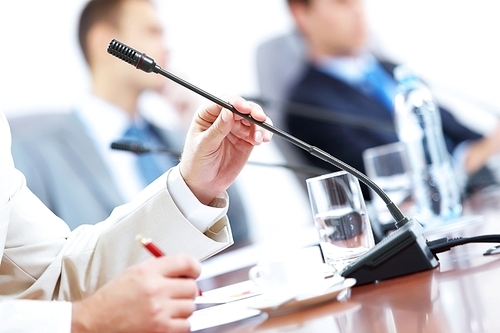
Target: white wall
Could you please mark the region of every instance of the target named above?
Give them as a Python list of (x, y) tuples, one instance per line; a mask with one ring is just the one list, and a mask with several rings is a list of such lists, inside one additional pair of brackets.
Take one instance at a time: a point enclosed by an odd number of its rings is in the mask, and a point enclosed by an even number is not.
[(0, 107), (6, 112), (19, 112), (19, 109), (28, 109), (48, 106), (69, 105), (74, 98), (86, 85), (86, 73), (77, 48), (75, 23), (82, 1), (47, 0), (43, 1), (31, 0), (21, 0), (17, 1), (1, 1), (0, 6), (0, 41), (1, 45), (0, 66)]
[[(76, 23), (84, 0), (18, 0), (0, 2), (0, 39), (2, 51), (0, 55), (0, 107), (7, 113), (17, 113), (33, 109), (69, 106), (88, 86), (88, 77), (76, 40)], [(167, 30), (167, 41), (173, 49), (172, 64), (195, 84), (214, 94), (230, 93), (251, 95), (256, 92), (256, 81), (253, 66), (253, 51), (257, 43), (269, 36), (285, 31), (290, 26), (284, 1), (255, 0), (247, 1), (213, 0), (209, 1), (197, 0), (158, 0), (161, 16), (165, 18)]]
[(172, 46), (173, 54), (173, 66), (189, 76), (193, 83), (215, 94), (233, 93), (251, 95), (257, 93), (256, 80), (253, 64), (255, 48), (262, 41), (274, 35), (288, 31), (291, 24), (288, 14), (285, 0), (188, 0), (166, 0), (161, 3), (167, 23), (168, 40)]

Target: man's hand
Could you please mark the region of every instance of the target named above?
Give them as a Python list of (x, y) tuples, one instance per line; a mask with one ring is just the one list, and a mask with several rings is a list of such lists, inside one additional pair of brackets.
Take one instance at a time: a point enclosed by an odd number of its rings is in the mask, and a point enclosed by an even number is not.
[(190, 332), (190, 325), (187, 319), (195, 310), (194, 299), (198, 292), (197, 285), (195, 279), (199, 276), (201, 269), (200, 263), (192, 257), (180, 255), (174, 255), (158, 258), (154, 258), (129, 268), (122, 274), (102, 287), (89, 297), (73, 304), (72, 332), (114, 332), (118, 333), (165, 332)]
[[(208, 204), (219, 194), (228, 188), (236, 178), (246, 163), (254, 146), (271, 140), (272, 134), (253, 123), (213, 103), (209, 103), (199, 108), (191, 123), (180, 164), (180, 171), (186, 183), (199, 200), (204, 204)], [(246, 101), (239, 97), (233, 97), (227, 101), (242, 113), (249, 114), (256, 120), (271, 123), (264, 113), (261, 107), (254, 103)]]

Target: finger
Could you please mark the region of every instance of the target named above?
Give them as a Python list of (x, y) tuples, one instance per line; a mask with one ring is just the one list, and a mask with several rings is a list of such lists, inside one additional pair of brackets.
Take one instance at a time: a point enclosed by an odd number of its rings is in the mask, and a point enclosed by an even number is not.
[(222, 107), (216, 104), (211, 102), (207, 102), (199, 107), (196, 114), (198, 119), (200, 119), (205, 127), (207, 127), (211, 125), (217, 118), (221, 112)]
[(220, 112), (220, 116), (215, 119), (213, 123), (208, 126), (205, 133), (207, 141), (205, 142), (209, 142), (216, 146), (218, 146), (220, 143), (228, 134), (232, 129), (234, 122), (234, 117), (232, 112), (226, 109), (222, 109)]
[[(262, 109), (258, 104), (249, 102), (244, 99), (240, 97), (229, 97), (229, 102), (235, 109), (241, 113), (251, 115), (255, 119), (259, 121), (265, 121), (265, 115)], [(236, 115), (235, 120), (239, 120), (242, 118)]]
[(171, 278), (168, 282), (165, 287), (169, 291), (169, 295), (173, 298), (178, 299), (194, 299), (198, 296), (199, 290), (196, 282), (194, 279), (184, 278)]
[[(265, 121), (267, 117), (266, 116), (262, 108), (258, 104), (253, 102), (247, 101), (243, 98), (238, 96), (224, 96), (223, 99), (233, 106), (235, 109), (241, 113), (250, 115), (255, 119), (259, 121)], [(216, 111), (223, 113), (221, 114), (225, 119), (226, 122), (230, 119), (234, 119), (236, 121), (242, 121), (246, 125), (251, 125), (251, 122), (242, 117), (227, 110), (232, 113), (222, 112), (219, 110)]]
[[(261, 106), (254, 102), (248, 100), (248, 104), (251, 106), (252, 110), (251, 114), (254, 119), (264, 122), (268, 124), (272, 125), (272, 122), (270, 118), (266, 116)], [(256, 125), (255, 131), (253, 135), (253, 139), (259, 144), (263, 142), (269, 142), (272, 137), (272, 133), (266, 130), (260, 126)]]
[[(269, 131), (265, 130), (263, 132), (263, 142), (269, 142), (271, 139), (273, 135), (273, 133)], [(267, 118), (265, 122), (272, 126), (273, 124), (272, 120), (268, 117)]]
[(262, 122), (266, 121), (267, 117), (264, 111), (260, 105), (256, 103), (251, 101), (247, 101), (246, 103), (250, 106), (251, 110), (251, 117), (255, 119)]
[(173, 318), (187, 318), (192, 315), (192, 313), (196, 310), (196, 306), (192, 300), (169, 300), (170, 313), (170, 317)]
[(242, 118), (240, 122), (241, 122), (241, 124), (248, 127), (252, 125), (252, 124), (249, 120)]
[(162, 324), (163, 325), (158, 325), (157, 329), (155, 329), (155, 332), (174, 332), (183, 333), (183, 332), (187, 333), (191, 332), (191, 327), (190, 322), (186, 319), (188, 318), (171, 318), (164, 320), (167, 321)]
[(238, 138), (248, 142), (253, 145), (257, 145), (263, 142), (267, 142), (272, 138), (272, 133), (266, 130), (260, 126), (256, 124), (251, 124), (251, 126), (248, 126), (243, 123), (243, 121), (239, 121), (241, 122), (236, 122), (233, 126), (232, 133)]
[(156, 258), (153, 266), (159, 273), (166, 277), (185, 277), (194, 279), (198, 278), (201, 272), (201, 265), (199, 261), (193, 257), (185, 255), (168, 255), (164, 257)]

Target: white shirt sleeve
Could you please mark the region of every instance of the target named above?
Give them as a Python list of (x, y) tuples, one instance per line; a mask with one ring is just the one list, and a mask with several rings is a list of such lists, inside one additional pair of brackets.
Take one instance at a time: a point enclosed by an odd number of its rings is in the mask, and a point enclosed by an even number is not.
[[(0, 332), (30, 333), (35, 331), (41, 333), (67, 333), (71, 332), (71, 327), (72, 305), (70, 302), (60, 301), (21, 300), (7, 300), (5, 301), (0, 301), (0, 309), (1, 317)], [(29, 313), (29, 320), (25, 317)]]
[(167, 186), (168, 190), (171, 195), (173, 200), (186, 219), (192, 223), (196, 228), (202, 232), (206, 231), (217, 221), (224, 216), (228, 205), (229, 199), (227, 192), (223, 192), (218, 198), (217, 202), (223, 202), (222, 207), (213, 207), (202, 204), (191, 191), (183, 179), (177, 166), (172, 169), (167, 178)]

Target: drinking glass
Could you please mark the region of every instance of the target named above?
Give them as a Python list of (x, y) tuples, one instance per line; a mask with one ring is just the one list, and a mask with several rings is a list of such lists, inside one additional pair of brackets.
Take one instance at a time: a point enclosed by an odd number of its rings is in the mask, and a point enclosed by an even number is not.
[(352, 175), (344, 171), (340, 171), (312, 178), (306, 180), (314, 221), (320, 237), (320, 244), (325, 260), (335, 271), (340, 272), (344, 266), (364, 253), (374, 246), (374, 239), (365, 203), (358, 180)]

